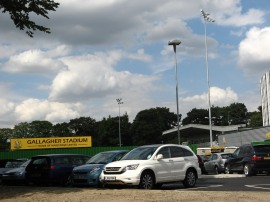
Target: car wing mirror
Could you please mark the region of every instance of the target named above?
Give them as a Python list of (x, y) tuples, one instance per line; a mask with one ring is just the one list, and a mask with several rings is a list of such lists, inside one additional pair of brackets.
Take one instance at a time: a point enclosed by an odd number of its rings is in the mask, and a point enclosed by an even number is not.
[(156, 160), (160, 160), (163, 159), (163, 155), (162, 154), (158, 154), (156, 157)]

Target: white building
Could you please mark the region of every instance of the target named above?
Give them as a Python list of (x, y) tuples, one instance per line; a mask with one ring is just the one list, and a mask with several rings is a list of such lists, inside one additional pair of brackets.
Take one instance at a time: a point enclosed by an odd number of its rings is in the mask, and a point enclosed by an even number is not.
[(261, 86), (261, 90), (262, 106), (262, 112), (263, 126), (269, 126), (270, 124), (270, 71), (267, 71), (262, 77), (260, 81)]

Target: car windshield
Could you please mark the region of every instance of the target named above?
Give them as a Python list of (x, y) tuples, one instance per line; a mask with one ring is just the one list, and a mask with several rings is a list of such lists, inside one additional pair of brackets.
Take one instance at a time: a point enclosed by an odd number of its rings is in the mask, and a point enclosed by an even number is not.
[(139, 147), (134, 149), (125, 155), (121, 160), (146, 160), (151, 158), (153, 154), (159, 146), (154, 146), (156, 147), (150, 146), (152, 147)]
[(86, 164), (105, 164), (109, 163), (110, 159), (114, 156), (114, 153), (104, 152), (100, 153), (99, 153), (94, 156), (87, 161)]
[(26, 167), (29, 163), (31, 160), (28, 160), (22, 164), (21, 165), (20, 167)]

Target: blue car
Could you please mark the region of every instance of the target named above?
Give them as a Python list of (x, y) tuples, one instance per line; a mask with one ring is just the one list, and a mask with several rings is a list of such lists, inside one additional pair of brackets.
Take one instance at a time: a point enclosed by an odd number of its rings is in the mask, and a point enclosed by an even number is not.
[(108, 151), (99, 153), (94, 156), (86, 162), (86, 164), (73, 168), (72, 177), (72, 182), (73, 186), (98, 186), (99, 184), (99, 177), (102, 171), (103, 167), (107, 164), (111, 162), (120, 160), (128, 151), (126, 150), (120, 150), (116, 151)]

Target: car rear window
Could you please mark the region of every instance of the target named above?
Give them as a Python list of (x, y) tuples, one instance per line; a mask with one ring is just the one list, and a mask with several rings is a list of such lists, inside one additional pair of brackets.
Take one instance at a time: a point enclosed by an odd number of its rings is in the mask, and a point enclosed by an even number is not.
[(270, 153), (270, 145), (256, 145), (258, 146), (254, 146), (254, 151), (257, 153)]

